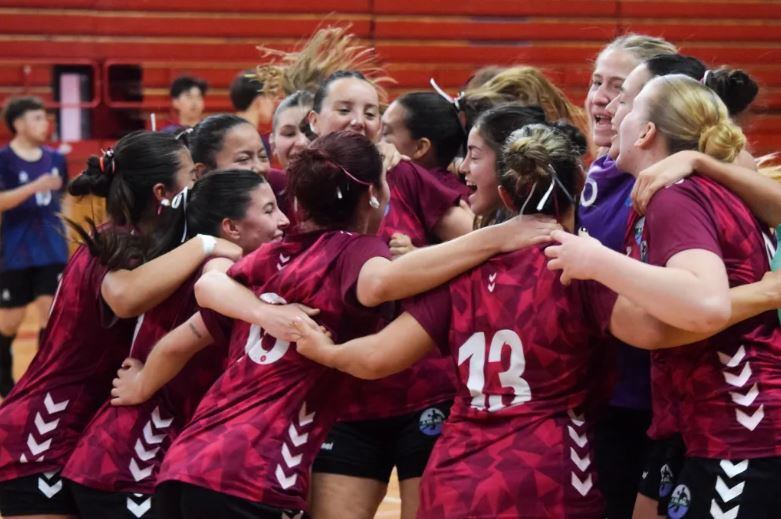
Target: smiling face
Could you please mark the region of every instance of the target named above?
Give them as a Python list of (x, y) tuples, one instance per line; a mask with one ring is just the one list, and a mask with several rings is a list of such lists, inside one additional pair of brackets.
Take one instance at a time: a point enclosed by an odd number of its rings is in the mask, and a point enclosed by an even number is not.
[(467, 145), (467, 154), (460, 168), (465, 177), (467, 185), (472, 191), (468, 199), (471, 210), (478, 216), (489, 216), (502, 206), (498, 191), (498, 181), (496, 169), (496, 154), (481, 135), (478, 127), (473, 127), (469, 133)]
[(343, 130), (353, 131), (361, 134), (375, 142), (379, 136), (380, 128), (379, 101), (377, 92), (373, 85), (367, 81), (358, 78), (348, 77), (334, 80), (327, 86), (327, 94), (323, 100), (320, 112), (310, 112), (310, 122), (317, 136), (324, 136), (330, 133)]
[(620, 138), (619, 129), (624, 118), (632, 111), (635, 100), (644, 86), (652, 77), (647, 67), (643, 64), (636, 67), (627, 77), (622, 86), (620, 94), (607, 106), (608, 113), (612, 114), (612, 128), (615, 133), (615, 136), (612, 142), (609, 154), (614, 159), (618, 156), (620, 148)]
[(602, 52), (597, 58), (585, 104), (585, 108), (588, 115), (591, 128), (593, 142), (600, 147), (610, 146), (612, 139), (615, 134), (611, 122), (611, 117), (607, 109), (608, 104), (619, 95), (621, 86), (628, 75), (639, 63), (629, 52), (614, 49)]
[(417, 148), (416, 141), (412, 136), (406, 124), (407, 114), (407, 110), (398, 101), (394, 101), (387, 109), (382, 116), (382, 136), (383, 140), (391, 144), (403, 155), (409, 157), (413, 157)]
[(239, 237), (234, 240), (242, 249), (245, 254), (254, 250), (264, 243), (281, 240), (289, 223), (288, 219), (277, 205), (275, 196), (270, 186), (266, 181), (254, 188), (250, 195), (250, 202), (243, 218), (234, 222)]
[(270, 169), (270, 165), (265, 148), (258, 132), (252, 125), (242, 123), (233, 127), (225, 133), (220, 151), (214, 157), (216, 169), (240, 169), (251, 170), (259, 174), (266, 174)]
[(271, 136), (271, 146), (274, 154), (282, 167), (285, 168), (293, 158), (309, 145), (309, 140), (303, 132), (301, 128), (301, 124), (309, 111), (306, 107), (294, 106), (280, 112), (277, 116), (273, 132)]

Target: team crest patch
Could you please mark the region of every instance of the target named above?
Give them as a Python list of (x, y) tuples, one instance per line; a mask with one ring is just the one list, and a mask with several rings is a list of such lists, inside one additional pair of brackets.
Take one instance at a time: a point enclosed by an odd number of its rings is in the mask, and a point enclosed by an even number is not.
[(419, 420), (419, 428), (422, 433), (428, 436), (437, 436), (441, 434), (445, 418), (444, 413), (435, 407), (424, 410), (421, 414)]
[(686, 485), (681, 484), (676, 487), (671, 497), (668, 507), (668, 517), (672, 519), (680, 519), (686, 515), (691, 505), (691, 493), (689, 489)]
[(660, 474), (659, 497), (668, 497), (673, 489), (673, 478), (674, 476), (671, 469), (670, 469), (669, 465), (666, 464), (661, 467)]

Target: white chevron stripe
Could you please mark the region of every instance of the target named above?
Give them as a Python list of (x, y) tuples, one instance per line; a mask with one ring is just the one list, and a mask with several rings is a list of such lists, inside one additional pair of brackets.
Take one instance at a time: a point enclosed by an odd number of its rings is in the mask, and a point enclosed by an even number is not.
[(144, 439), (148, 445), (156, 445), (161, 443), (165, 439), (165, 434), (157, 435), (153, 434), (152, 429), (151, 422), (147, 422), (143, 430), (143, 435)]
[(291, 423), (288, 430), (291, 441), (295, 447), (300, 447), (308, 441), (308, 433), (299, 434), (293, 424)]
[(736, 420), (742, 425), (746, 428), (751, 431), (755, 430), (755, 429), (764, 417), (764, 404), (762, 404), (756, 410), (753, 414), (749, 415), (738, 409), (735, 410), (736, 414)]
[(152, 465), (144, 468), (140, 468), (135, 459), (136, 458), (131, 458), (129, 469), (133, 477), (136, 482), (146, 479), (150, 477), (153, 471), (154, 466)]
[(725, 371), (722, 372), (726, 382), (731, 385), (737, 387), (743, 387), (748, 381), (752, 374), (750, 366), (748, 362), (746, 362), (740, 374), (738, 375), (734, 375)]
[(749, 465), (749, 460), (744, 460), (733, 464), (730, 460), (720, 460), (720, 467), (729, 478), (733, 478), (739, 474), (743, 473), (748, 469)]
[(286, 443), (284, 442), (281, 450), (282, 456), (285, 462), (289, 468), (293, 468), (301, 464), (302, 458), (302, 453), (295, 456), (292, 456), (288, 448)]
[(567, 427), (568, 429), (569, 435), (573, 442), (577, 445), (582, 448), (587, 444), (588, 439), (585, 434), (581, 435), (577, 434), (573, 427), (568, 425)]
[(51, 447), (52, 439), (49, 439), (39, 444), (35, 440), (32, 434), (29, 434), (27, 440), (27, 445), (29, 449), (33, 456), (37, 456), (42, 453), (46, 451)]
[(50, 393), (47, 393), (44, 400), (44, 404), (46, 409), (49, 414), (53, 414), (58, 413), (65, 410), (69, 403), (69, 399), (59, 403), (55, 403), (52, 398)]
[(156, 447), (149, 450), (145, 449), (140, 437), (136, 442), (134, 449), (136, 454), (140, 460), (144, 461), (148, 461), (153, 460), (159, 450), (159, 447)]
[(715, 499), (712, 499), (711, 502), (710, 513), (713, 519), (736, 519), (738, 515), (739, 510), (739, 506), (735, 506), (735, 507), (725, 512), (721, 510)]
[(304, 402), (300, 410), (298, 415), (299, 425), (301, 427), (311, 424), (314, 420), (315, 412), (307, 414), (306, 402)]
[(151, 509), (151, 497), (144, 500), (138, 503), (134, 502), (130, 497), (126, 497), (126, 507), (135, 517), (140, 519), (142, 517)]
[(728, 487), (721, 477), (718, 476), (715, 488), (725, 505), (730, 501), (740, 496), (743, 492), (745, 486), (745, 482), (741, 482), (733, 487), (732, 488)]
[(50, 485), (42, 478), (38, 478), (37, 484), (39, 491), (45, 495), (49, 500), (61, 491), (63, 487), (63, 483), (61, 479), (52, 485)]
[(293, 486), (296, 482), (297, 478), (297, 474), (292, 474), (291, 476), (287, 476), (280, 465), (277, 465), (276, 469), (275, 474), (277, 480), (280, 484), (283, 489), (288, 489)]
[(589, 492), (593, 485), (592, 478), (589, 474), (586, 479), (582, 481), (578, 478), (573, 471), (571, 474), (571, 484), (583, 497)]
[(738, 392), (731, 392), (729, 393), (733, 401), (734, 402), (739, 405), (745, 407), (752, 405), (754, 401), (759, 394), (758, 385), (756, 382), (749, 391), (745, 395)]
[(590, 465), (590, 456), (586, 453), (582, 459), (572, 447), (571, 447), (570, 449), (572, 462), (579, 468), (581, 472), (585, 472)]
[(159, 406), (156, 406), (152, 413), (151, 418), (152, 422), (157, 429), (164, 429), (169, 427), (173, 423), (173, 418), (165, 420), (161, 418), (160, 412), (159, 410)]
[(738, 366), (742, 362), (746, 355), (745, 347), (742, 344), (733, 356), (718, 352), (718, 356), (722, 364), (728, 367), (733, 368)]
[(573, 409), (569, 409), (571, 410), (568, 410), (568, 415), (571, 420), (573, 424), (579, 427), (585, 424), (585, 416), (581, 413), (579, 416)]
[(44, 435), (56, 429), (60, 420), (59, 418), (47, 423), (43, 419), (40, 413), (36, 413), (34, 421), (35, 426), (38, 431), (39, 435)]

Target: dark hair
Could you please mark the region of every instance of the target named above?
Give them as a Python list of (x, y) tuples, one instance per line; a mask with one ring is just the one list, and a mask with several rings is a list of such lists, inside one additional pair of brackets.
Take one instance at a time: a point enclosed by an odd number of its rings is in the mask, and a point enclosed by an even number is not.
[(44, 104), (40, 98), (32, 96), (25, 97), (10, 98), (7, 102), (3, 111), (6, 126), (13, 134), (17, 134), (13, 124), (15, 121), (29, 111), (44, 110)]
[(753, 102), (758, 93), (759, 88), (756, 82), (745, 72), (739, 69), (734, 69), (720, 68), (720, 69), (708, 71), (703, 83), (717, 93), (727, 107), (730, 117), (741, 113)]
[[(577, 128), (566, 123), (552, 125), (540, 124), (527, 125), (511, 133), (503, 147), (503, 160), (502, 169), (498, 171), (500, 184), (510, 195), (517, 210), (521, 210), (525, 203), (524, 214), (539, 213), (558, 216), (570, 209), (574, 203), (574, 197), (582, 188), (583, 178), (581, 164), (581, 156), (584, 151), (585, 138)], [(552, 182), (553, 187), (542, 207), (538, 211), (537, 207), (550, 188)], [(577, 136), (584, 141), (580, 144), (573, 143), (571, 136)]]
[(168, 190), (175, 187), (175, 175), (181, 164), (180, 153), (187, 148), (171, 134), (136, 130), (120, 139), (113, 150), (108, 151), (101, 157), (93, 156), (88, 159), (86, 169), (69, 183), (68, 192), (76, 197), (91, 194), (108, 199), (105, 207), (113, 225), (109, 228), (97, 231), (94, 222), (88, 221), (91, 233), (73, 222), (68, 221), (89, 248), (91, 253), (111, 269), (124, 268), (158, 255), (146, 238), (133, 232), (132, 227), (139, 223), (145, 213), (149, 211), (153, 198), (152, 187), (161, 182)]
[(359, 79), (371, 84), (365, 76), (361, 72), (350, 70), (340, 70), (333, 73), (324, 80), (319, 86), (315, 94), (313, 104), (313, 110), (318, 113), (321, 112), (323, 100), (327, 97), (330, 84), (335, 81), (346, 78), (352, 78)]
[[(266, 178), (249, 170), (230, 169), (212, 171), (196, 181), (192, 188), (182, 192), (175, 197), (170, 208), (166, 210), (166, 225), (161, 225), (154, 238), (159, 250), (168, 251), (178, 246), (181, 242), (198, 234), (207, 234), (215, 237), (219, 236), (221, 223), (224, 218), (241, 219), (245, 217), (251, 200), (252, 191), (259, 186), (267, 183)], [(186, 219), (186, 230), (184, 226)]]
[(368, 189), (369, 183), (379, 187), (383, 168), (382, 160), (376, 146), (366, 137), (355, 132), (339, 131), (318, 138), (291, 161), (287, 169), (289, 193), (296, 199), (305, 218), (309, 218), (322, 227), (336, 229), (344, 229), (352, 222), (360, 196)]
[(194, 162), (204, 164), (210, 169), (216, 168), (216, 156), (222, 148), (225, 136), (232, 128), (241, 124), (251, 124), (246, 120), (233, 114), (220, 114), (212, 115), (204, 119), (195, 126), (187, 138), (190, 151)]
[(202, 95), (205, 95), (208, 89), (208, 83), (203, 79), (195, 77), (183, 75), (176, 78), (172, 83), (170, 89), (170, 98), (177, 98), (183, 93), (190, 90), (191, 88), (196, 87), (200, 90)]
[(413, 139), (427, 138), (431, 141), (439, 167), (447, 167), (463, 147), (465, 135), (454, 106), (437, 93), (433, 92), (412, 92), (399, 97), (396, 101), (406, 110), (405, 124)]
[(256, 78), (254, 71), (250, 70), (244, 70), (235, 77), (230, 86), (229, 93), (231, 101), (235, 110), (240, 111), (246, 111), (256, 97), (260, 96), (263, 88), (263, 83)]
[(282, 112), (294, 107), (300, 107), (312, 109), (314, 96), (311, 92), (303, 90), (298, 90), (283, 99), (279, 104), (275, 110), (272, 121), (272, 127), (275, 131), (278, 126), (278, 119)]
[(475, 122), (475, 127), (487, 144), (494, 152), (497, 158), (497, 165), (496, 172), (500, 171), (504, 144), (506, 140), (512, 132), (529, 124), (546, 124), (545, 114), (541, 107), (533, 106), (524, 106), (516, 104), (506, 104), (489, 109), (481, 114)]
[(674, 74), (682, 74), (699, 81), (705, 73), (706, 69), (705, 65), (699, 60), (693, 57), (679, 54), (660, 54), (645, 61), (644, 63), (653, 77)]

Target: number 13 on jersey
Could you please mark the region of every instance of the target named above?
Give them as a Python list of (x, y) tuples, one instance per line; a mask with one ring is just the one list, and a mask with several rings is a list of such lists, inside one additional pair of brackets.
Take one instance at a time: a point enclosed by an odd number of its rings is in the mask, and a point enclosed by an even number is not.
[[(458, 350), (458, 362), (459, 366), (468, 361), (468, 373), (467, 386), (472, 396), (471, 407), (492, 412), (519, 405), (531, 400), (532, 396), (529, 384), (523, 377), (525, 366), (525, 360), (522, 342), (518, 334), (512, 330), (504, 329), (495, 332), (488, 348), (486, 334), (482, 332), (474, 333)], [(495, 381), (488, 381), (488, 393), (496, 393), (486, 395), (486, 350), (488, 354), (487, 362), (492, 363), (501, 362), (503, 352), (505, 348), (510, 348), (510, 359), (508, 369), (498, 374), (499, 388), (495, 388)], [(504, 405), (500, 388), (508, 388), (512, 389), (512, 400), (508, 405)]]

